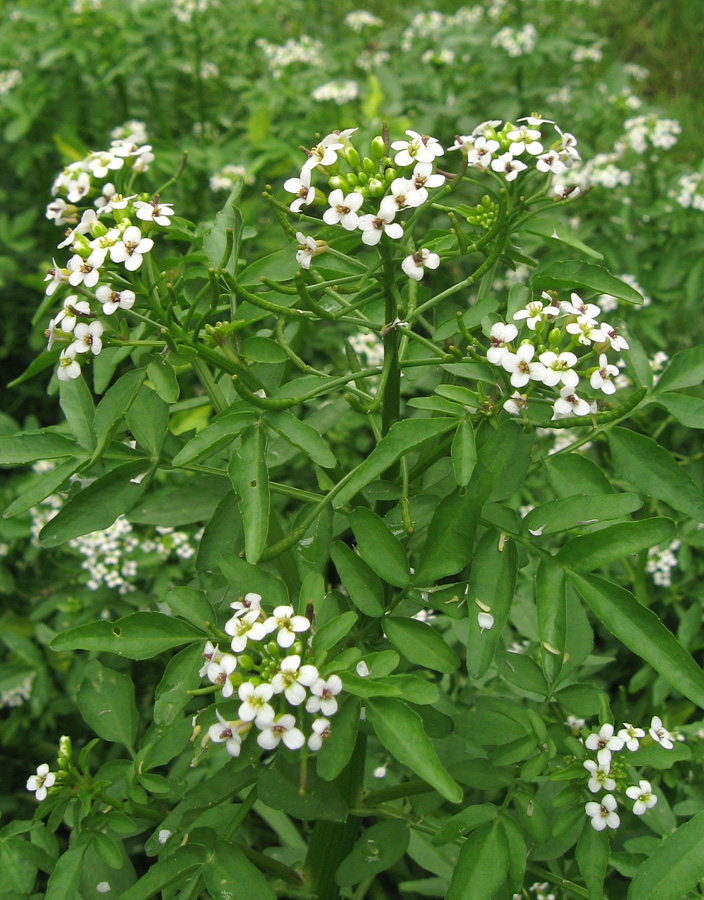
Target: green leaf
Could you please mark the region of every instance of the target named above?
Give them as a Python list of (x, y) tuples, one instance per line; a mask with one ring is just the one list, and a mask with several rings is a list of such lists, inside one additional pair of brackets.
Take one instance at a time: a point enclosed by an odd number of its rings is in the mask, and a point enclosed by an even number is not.
[(674, 393), (666, 393), (653, 399), (654, 404), (664, 409), (680, 423), (688, 427), (700, 429), (704, 428), (704, 399), (684, 394)]
[(344, 822), (347, 816), (347, 806), (336, 785), (318, 777), (312, 765), (308, 764), (306, 781), (304, 793), (300, 791), (300, 765), (280, 755), (273, 764), (264, 769), (258, 779), (258, 798), (264, 803), (274, 809), (281, 810), (296, 818), (306, 820), (320, 820), (336, 822)]
[(84, 449), (94, 451), (96, 440), (93, 428), (95, 409), (92, 396), (84, 378), (78, 378), (72, 380), (60, 382), (60, 404), (70, 429), (77, 441)]
[(134, 684), (130, 676), (102, 666), (97, 660), (92, 660), (86, 668), (85, 676), (77, 695), (78, 708), (84, 720), (97, 735), (107, 741), (121, 743), (132, 753), (134, 746), (138, 722)]
[(528, 850), (525, 839), (521, 830), (510, 816), (504, 816), (501, 821), (508, 841), (509, 851), (509, 863), (508, 868), (509, 886), (514, 893), (521, 893), (523, 886), (528, 856)]
[(521, 523), (521, 533), (533, 532), (544, 535), (561, 532), (579, 526), (624, 517), (642, 507), (642, 502), (637, 494), (629, 493), (598, 495), (579, 494), (545, 503), (531, 510)]
[(450, 885), (445, 900), (491, 900), (506, 879), (509, 862), (509, 851), (508, 840), (499, 819), (474, 831), (461, 847)]
[(698, 385), (704, 381), (704, 346), (699, 346), (689, 349), (683, 350), (675, 354), (665, 369), (661, 374), (654, 389), (656, 395)]
[(410, 828), (406, 823), (395, 821), (381, 821), (364, 830), (355, 843), (349, 855), (342, 861), (335, 875), (335, 882), (342, 887), (350, 886), (387, 870), (402, 858), (406, 852), (410, 839)]
[(199, 543), (196, 559), (196, 567), (199, 572), (217, 572), (221, 561), (232, 557), (244, 548), (244, 533), (240, 511), (233, 491), (229, 490), (223, 497), (212, 516), (206, 525)]
[(542, 651), (541, 656), (542, 669), (548, 683), (552, 684), (557, 678), (562, 668), (565, 650), (566, 632), (566, 608), (565, 575), (560, 566), (546, 559), (541, 559), (536, 573), (535, 584), (536, 602)]
[(593, 249), (574, 236), (569, 228), (558, 219), (530, 218), (526, 224), (522, 226), (521, 230), (531, 234), (552, 239), (580, 251), (593, 259), (602, 260), (604, 255)]
[(40, 460), (71, 456), (81, 451), (76, 443), (63, 435), (47, 429), (39, 431), (28, 431), (20, 434), (0, 436), (0, 465), (5, 466), (25, 465)]
[(549, 456), (542, 461), (549, 482), (559, 497), (563, 498), (584, 494), (591, 496), (609, 494), (613, 494), (614, 490), (602, 469), (591, 460), (577, 453), (572, 453), (558, 456)]
[(432, 838), (433, 845), (440, 846), (455, 841), (460, 837), (464, 836), (482, 825), (492, 821), (496, 818), (499, 809), (491, 803), (469, 805), (458, 813), (450, 817), (440, 829)]
[(363, 613), (368, 616), (377, 617), (384, 615), (384, 591), (382, 582), (367, 564), (345, 544), (338, 541), (333, 544), (330, 550), (330, 554), (341, 581), (348, 593), (353, 604)]
[(265, 604), (275, 607), (276, 605), (289, 605), (289, 595), (286, 585), (278, 578), (259, 567), (252, 565), (236, 555), (219, 560), (219, 567), (226, 579), (242, 597), (249, 592), (255, 592), (261, 595), (264, 599)]
[(171, 648), (193, 642), (202, 643), (203, 632), (180, 620), (155, 612), (136, 612), (114, 622), (104, 620), (75, 627), (56, 636), (50, 646), (53, 651), (84, 650), (99, 652), (110, 652), (136, 660), (151, 658)]
[(203, 237), (203, 247), (211, 267), (217, 271), (220, 265), (227, 246), (227, 229), (231, 229), (233, 233), (233, 252), (227, 262), (225, 270), (234, 276), (237, 259), (237, 254), (234, 250), (234, 238), (240, 239), (242, 227), (242, 218), (238, 208), (244, 184), (244, 179), (238, 179), (235, 184), (222, 209), (218, 212), (210, 229)]
[[(176, 527), (208, 520), (214, 513), (224, 492), (229, 493), (227, 480), (223, 476), (192, 474), (185, 483), (177, 486), (173, 485), (151, 491), (145, 498), (137, 502), (130, 510), (128, 516), (129, 520), (136, 524)], [(232, 497), (231, 502), (236, 503)]]
[(138, 393), (146, 375), (146, 368), (132, 370), (119, 378), (107, 391), (97, 406), (93, 427), (97, 441), (92, 462), (96, 461), (102, 456), (113, 437), (120, 423), (128, 411)]
[(126, 423), (138, 445), (147, 451), (154, 458), (158, 457), (165, 438), (168, 426), (169, 407), (154, 390), (142, 384), (137, 394), (126, 413)]
[(355, 746), (360, 718), (360, 702), (355, 696), (343, 696), (342, 701), (334, 718), (334, 726), (329, 737), (325, 740), (321, 749), (317, 754), (316, 769), (319, 776), (326, 781), (333, 781), (343, 770), (350, 760)]
[(457, 421), (455, 417), (440, 417), (432, 419), (428, 418), (403, 420), (394, 424), (358, 469), (350, 480), (335, 498), (334, 503), (337, 508), (344, 505), (369, 483), (377, 478), (403, 456), (430, 440), (437, 438), (456, 427)]
[(441, 764), (431, 741), (423, 729), (421, 717), (401, 700), (377, 697), (366, 701), (367, 716), (379, 739), (389, 752), (402, 764), (409, 768), (452, 803), (461, 803), (463, 791)]
[(252, 336), (245, 339), (242, 343), (240, 349), (241, 356), (253, 362), (264, 364), (278, 364), (288, 362), (288, 355), (280, 344), (269, 338), (257, 336)]
[(337, 460), (327, 444), (316, 429), (287, 411), (281, 411), (273, 413), (267, 413), (264, 418), (267, 424), (271, 426), (275, 431), (296, 448), (302, 450), (315, 463), (324, 468), (331, 468), (337, 465)]
[[(471, 676), (477, 678), (485, 674), (493, 660), (514, 599), (518, 560), (516, 547), (513, 541), (505, 538), (496, 530), (488, 528), (475, 549), (468, 587), (467, 600), (469, 616), (469, 628), (467, 650), (467, 669)], [(481, 631), (478, 619), (479, 612), (488, 612), (495, 618), (492, 629)]]
[(691, 749), (684, 743), (676, 741), (671, 749), (667, 750), (657, 743), (639, 746), (638, 750), (628, 755), (629, 764), (636, 767), (650, 767), (661, 770), (670, 768), (679, 762), (690, 759), (692, 755)]
[(165, 602), (174, 614), (180, 616), (198, 628), (205, 629), (217, 626), (217, 615), (212, 605), (203, 591), (188, 587), (177, 587), (167, 593)]
[(262, 276), (274, 281), (284, 282), (292, 279), (300, 267), (291, 248), (288, 247), (257, 260), (242, 271), (238, 277), (238, 282), (245, 287), (260, 286)]
[[(147, 900), (170, 885), (186, 881), (187, 877), (201, 868), (205, 860), (205, 848), (196, 846), (182, 846), (169, 856), (155, 862), (149, 869), (146, 874), (124, 892), (119, 895), (119, 900)], [(53, 900), (64, 900), (74, 894), (65, 894), (60, 897), (56, 896)]]
[(85, 457), (75, 457), (58, 464), (55, 468), (38, 477), (29, 488), (17, 497), (3, 513), (3, 518), (9, 518), (24, 513), (58, 490), (68, 478), (78, 470), (85, 460)]
[(57, 515), (46, 524), (38, 536), (41, 544), (46, 547), (55, 547), (81, 535), (105, 529), (112, 525), (118, 516), (129, 511), (146, 489), (149, 479), (143, 478), (137, 483), (132, 479), (144, 474), (147, 466), (146, 460), (122, 464), (94, 481), (68, 501), (59, 511)]
[(671, 540), (675, 532), (675, 522), (661, 516), (637, 521), (613, 525), (592, 533), (572, 538), (559, 551), (555, 557), (557, 563), (574, 571), (585, 572), (611, 564), (656, 545)]
[(360, 507), (352, 511), (349, 518), (360, 555), (376, 574), (389, 583), (398, 587), (406, 587), (411, 577), (409, 564), (404, 550), (398, 539), (394, 536), (381, 518), (367, 508)]
[(609, 839), (605, 832), (597, 832), (585, 818), (583, 829), (575, 850), (575, 854), (579, 868), (589, 893), (589, 900), (603, 900), (604, 892), (604, 881), (608, 864), (609, 854)]
[(452, 443), (451, 455), (455, 480), (459, 487), (465, 487), (469, 482), (477, 460), (477, 453), (473, 426), (469, 420), (463, 419), (459, 424)]
[(679, 900), (697, 887), (698, 883), (704, 876), (704, 811), (680, 826), (640, 866), (628, 890), (628, 900)]
[(59, 858), (48, 882), (45, 896), (45, 900), (66, 900), (66, 898), (78, 896), (78, 888), (81, 877), (84, 858), (88, 846), (86, 842), (74, 846), (65, 851)]
[(673, 508), (690, 516), (698, 522), (704, 521), (704, 494), (684, 470), (680, 467), (667, 450), (648, 437), (621, 427), (616, 427), (607, 433), (614, 467), (619, 476), (632, 485), (641, 494), (663, 501)]
[(149, 363), (146, 374), (148, 379), (151, 381), (156, 392), (162, 400), (169, 404), (175, 403), (178, 399), (180, 395), (180, 387), (173, 366), (166, 360), (160, 358)]
[(247, 428), (242, 436), (240, 447), (234, 451), (229, 468), (230, 479), (239, 499), (245, 534), (245, 554), (247, 562), (256, 564), (266, 546), (269, 525), (270, 503), (269, 482), (266, 461), (267, 440), (265, 429), (258, 423)]
[(276, 895), (262, 874), (244, 855), (240, 849), (230, 842), (218, 841), (203, 870), (203, 878), (206, 888), (213, 900), (276, 900)]
[(568, 573), (568, 577), (599, 621), (627, 647), (661, 674), (672, 686), (697, 705), (704, 708), (704, 673), (690, 655), (653, 612), (639, 603), (631, 593), (624, 589), (594, 576), (584, 576)]
[(449, 674), (459, 669), (460, 659), (435, 629), (431, 625), (414, 619), (397, 617), (388, 617), (384, 619), (383, 627), (387, 637), (397, 650), (411, 663)]
[(595, 264), (578, 261), (558, 261), (548, 265), (533, 276), (531, 283), (533, 290), (537, 292), (544, 290), (592, 290), (599, 294), (608, 294), (620, 300), (638, 305), (643, 303), (643, 296), (632, 287), (611, 274), (603, 267)]
[(236, 411), (229, 413), (225, 413), (209, 424), (182, 447), (172, 461), (172, 466), (182, 466), (203, 461), (216, 453), (228, 445), (249, 426), (253, 425), (256, 421), (257, 417), (255, 413), (248, 411)]
[(312, 645), (313, 651), (317, 654), (328, 650), (335, 646), (351, 629), (357, 621), (358, 617), (354, 611), (349, 611), (335, 617), (323, 625), (313, 638)]

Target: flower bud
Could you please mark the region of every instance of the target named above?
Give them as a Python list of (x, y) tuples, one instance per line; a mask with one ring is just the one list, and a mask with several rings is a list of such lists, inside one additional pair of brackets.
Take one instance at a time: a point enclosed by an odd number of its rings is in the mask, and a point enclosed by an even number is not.
[(271, 641), (267, 643), (266, 648), (269, 654), (273, 656), (278, 656), (280, 653), (280, 648), (276, 641)]
[(386, 151), (384, 139), (381, 135), (377, 135), (372, 141), (371, 146), (371, 152), (374, 159), (381, 159), (385, 155)]
[(397, 172), (394, 167), (390, 167), (385, 170), (384, 179), (388, 186), (397, 176)]
[(254, 662), (251, 656), (246, 654), (242, 654), (237, 657), (238, 661), (238, 667), (250, 672), (254, 667)]
[(357, 168), (360, 164), (360, 156), (357, 150), (351, 146), (347, 146), (344, 151), (343, 154), (346, 160), (352, 168)]
[(346, 192), (347, 186), (345, 180), (341, 175), (335, 175), (330, 178), (328, 182), (331, 188), (336, 189), (341, 189)]
[(359, 179), (355, 173), (350, 173), (346, 176), (346, 180), (350, 188), (357, 187), (359, 183)]
[(369, 182), (368, 187), (370, 195), (374, 197), (378, 197), (382, 196), (385, 190), (385, 186), (382, 181), (378, 178), (372, 178)]
[(59, 741), (58, 762), (58, 766), (60, 770), (64, 771), (68, 770), (72, 759), (72, 748), (70, 736), (62, 736)]
[(373, 175), (376, 168), (374, 164), (373, 160), (368, 157), (365, 157), (362, 162), (363, 170), (369, 175)]
[(558, 346), (562, 338), (562, 333), (561, 329), (557, 328), (553, 328), (550, 332), (548, 336), (548, 345), (552, 347)]
[(358, 180), (360, 185), (365, 185), (369, 182), (368, 176), (365, 172), (361, 171), (359, 172), (358, 173)]

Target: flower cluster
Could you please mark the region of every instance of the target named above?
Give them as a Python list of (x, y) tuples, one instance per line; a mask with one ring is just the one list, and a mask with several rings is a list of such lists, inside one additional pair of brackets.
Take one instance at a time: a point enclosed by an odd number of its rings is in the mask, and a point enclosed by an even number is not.
[(294, 64), (301, 63), (311, 66), (323, 66), (322, 54), (323, 46), (321, 42), (303, 33), (298, 41), (291, 38), (281, 45), (275, 44), (262, 37), (258, 38), (255, 43), (263, 52), (268, 62), (268, 66), (275, 79), (280, 79), (285, 69)]
[(361, 33), (365, 27), (380, 27), (384, 24), (383, 20), (366, 10), (360, 9), (351, 12), (346, 15), (344, 20), (344, 24), (356, 33)]
[(372, 332), (360, 332), (349, 337), (348, 341), (355, 353), (363, 358), (368, 366), (375, 366), (382, 367), (384, 359), (384, 349), (383, 342)]
[[(618, 276), (620, 280), (632, 287), (643, 296), (643, 303), (635, 306), (634, 309), (640, 309), (645, 306), (649, 306), (651, 302), (651, 298), (647, 295), (635, 277), (628, 273), (623, 273)], [(614, 312), (618, 307), (619, 303), (618, 299), (608, 294), (600, 294), (596, 301), (604, 313)]]
[(492, 48), (501, 48), (511, 57), (518, 57), (523, 55), (532, 53), (535, 47), (537, 32), (535, 26), (530, 23), (528, 23), (518, 30), (508, 26), (503, 27), (498, 33), (494, 35), (491, 41)]
[(357, 98), (359, 91), (359, 87), (356, 81), (350, 80), (337, 80), (324, 83), (314, 90), (311, 94), (312, 99), (320, 102), (325, 101), (331, 101), (339, 105), (343, 105)]
[[(230, 652), (223, 652), (208, 640), (203, 651), (204, 662), (199, 674), (220, 690), (225, 701), (236, 694), (240, 702), (236, 719), (230, 721), (216, 709), (217, 723), (209, 728), (205, 742), (224, 743), (228, 754), (239, 757), (242, 743), (252, 729), (256, 729), (258, 745), (267, 750), (276, 749), (281, 742), (289, 750), (299, 750), (306, 744), (310, 752), (317, 752), (330, 734), (330, 719), (338, 710), (337, 696), (342, 691), (342, 681), (336, 673), (323, 677), (315, 666), (304, 662), (306, 651), (300, 637), (311, 629), (308, 617), (295, 614), (292, 606), (280, 605), (268, 616), (261, 607), (262, 597), (255, 593), (247, 593), (244, 597), (230, 604), (235, 613), (225, 625), (225, 631), (230, 637)], [(307, 740), (305, 731), (309, 727)]]
[(678, 181), (678, 191), (672, 191), (671, 195), (675, 197), (677, 203), (684, 208), (692, 208), (700, 211), (704, 211), (704, 191), (703, 178), (701, 174), (697, 173), (690, 173), (680, 177)]
[[(597, 409), (596, 402), (577, 395), (577, 388), (582, 377), (588, 378), (591, 390), (610, 396), (618, 389), (613, 378), (619, 374), (619, 368), (608, 361), (607, 351), (612, 350), (618, 353), (629, 348), (628, 342), (608, 323), (599, 321), (600, 307), (586, 302), (573, 291), (569, 301), (558, 301), (554, 293), (543, 292), (540, 300), (534, 300), (513, 315), (514, 322), (523, 323), (532, 335), (516, 345), (520, 326), (501, 322), (493, 323), (489, 336), (491, 344), (487, 352), (487, 362), (504, 369), (509, 375), (510, 385), (517, 390), (503, 403), (504, 409), (512, 415), (518, 415), (526, 406), (530, 387), (538, 383), (546, 387), (559, 389), (560, 395), (553, 403), (553, 419), (569, 416), (585, 416)], [(578, 365), (592, 362), (588, 368), (578, 371)], [(529, 388), (524, 394), (518, 389)]]
[(194, 15), (206, 12), (209, 6), (218, 6), (217, 0), (172, 0), (171, 9), (171, 13), (181, 24), (190, 24)]
[[(614, 755), (626, 749), (632, 752), (638, 750), (641, 740), (647, 735), (644, 729), (627, 723), (616, 733), (613, 725), (607, 722), (596, 732), (590, 733), (584, 741), (585, 748), (595, 753), (596, 758), (586, 759), (583, 764), (589, 775), (587, 787), (592, 794), (607, 792), (597, 801), (586, 802), (585, 811), (595, 830), (616, 829), (620, 824), (620, 818), (617, 812), (617, 800), (612, 793), (618, 787), (622, 789), (627, 782), (627, 765), (619, 758), (614, 759)], [(648, 781), (640, 780), (638, 784), (625, 787), (625, 796), (634, 802), (633, 811), (638, 817), (656, 805), (657, 797)], [(664, 749), (672, 750), (674, 737), (664, 727), (659, 717), (653, 717), (648, 733), (651, 739)]]
[(223, 191), (232, 191), (239, 179), (243, 179), (246, 184), (254, 184), (254, 178), (249, 175), (245, 166), (238, 164), (226, 164), (211, 176), (209, 182), (210, 189), (214, 192)]
[(6, 94), (23, 81), (21, 70), (15, 68), (7, 70), (0, 71), (0, 96)]
[(669, 149), (677, 143), (677, 137), (681, 132), (681, 125), (676, 119), (660, 119), (653, 113), (628, 119), (624, 124), (624, 136), (615, 144), (615, 152), (621, 152), (628, 147), (640, 155), (644, 154), (648, 149), (649, 145), (658, 149)]
[(24, 704), (31, 696), (33, 683), (37, 674), (34, 671), (22, 676), (16, 683), (6, 687), (0, 691), (0, 709), (18, 707)]
[(651, 574), (655, 585), (662, 587), (670, 587), (672, 583), (671, 570), (679, 565), (676, 555), (677, 550), (681, 547), (681, 541), (675, 538), (667, 547), (663, 548), (656, 546), (649, 548), (646, 566), (646, 571)]

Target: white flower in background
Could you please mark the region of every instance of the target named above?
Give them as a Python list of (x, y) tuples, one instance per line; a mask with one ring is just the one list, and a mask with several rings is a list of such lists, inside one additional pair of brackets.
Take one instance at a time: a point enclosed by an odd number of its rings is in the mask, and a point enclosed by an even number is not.
[(591, 774), (588, 783), (589, 790), (593, 793), (597, 793), (601, 790), (611, 791), (616, 788), (616, 783), (614, 779), (609, 776), (610, 768), (610, 762), (604, 765), (600, 764), (593, 760), (585, 760), (583, 764), (585, 769)]
[(311, 177), (310, 170), (306, 170), (301, 173), (302, 178), (289, 178), (284, 184), (284, 189), (288, 192), (294, 194), (295, 198), (290, 205), (290, 211), (299, 212), (303, 205), (310, 205), (315, 197), (315, 190), (311, 185)]
[(347, 230), (351, 231), (356, 229), (359, 221), (357, 210), (361, 207), (364, 198), (361, 193), (353, 192), (344, 197), (342, 190), (336, 189), (330, 193), (328, 200), (330, 207), (323, 215), (324, 221), (330, 225), (340, 224)]
[(516, 312), (513, 317), (514, 321), (520, 321), (525, 319), (527, 325), (530, 330), (535, 331), (537, 326), (549, 317), (557, 317), (560, 313), (560, 309), (556, 306), (552, 305), (552, 300), (549, 296), (544, 294), (543, 297), (551, 301), (546, 308), (541, 300), (536, 300), (528, 303), (526, 307)]
[(134, 206), (137, 211), (135, 216), (143, 221), (152, 221), (158, 225), (165, 227), (170, 225), (174, 212), (172, 204), (159, 204), (157, 196), (149, 203), (142, 201), (135, 201)]
[(235, 618), (239, 618), (249, 612), (255, 612), (259, 614), (261, 610), (261, 603), (262, 599), (261, 595), (253, 592), (249, 592), (240, 600), (234, 601), (230, 604), (230, 608), (235, 610)]
[(590, 384), (592, 388), (596, 390), (601, 389), (605, 394), (610, 395), (616, 392), (616, 386), (611, 379), (619, 374), (619, 370), (617, 366), (608, 363), (607, 355), (602, 353), (599, 357), (599, 368), (593, 372), (590, 378)]
[(492, 164), (493, 155), (500, 147), (498, 141), (480, 136), (474, 139), (474, 145), (467, 152), (467, 157), (468, 165), (478, 168), (485, 171)]
[(221, 653), (217, 644), (214, 645), (209, 639), (206, 643), (202, 653), (204, 659), (204, 663), (198, 673), (201, 678), (206, 677), (208, 665), (212, 662), (218, 663), (216, 662), (221, 659), (223, 654)]
[(582, 398), (579, 398), (574, 391), (574, 387), (567, 385), (560, 390), (560, 398), (556, 400), (553, 406), (553, 419), (561, 418), (569, 415), (584, 416), (589, 414), (591, 410), (590, 404)]
[(241, 652), (245, 649), (248, 641), (261, 641), (266, 637), (267, 631), (263, 623), (258, 621), (259, 617), (259, 610), (253, 610), (241, 616), (233, 616), (225, 625), (225, 632), (232, 637), (231, 644), (231, 648), (235, 654)]
[(586, 722), (585, 718), (580, 718), (570, 714), (567, 718), (566, 723), (570, 728), (574, 736), (578, 736), (581, 729), (585, 726)]
[(275, 712), (269, 702), (274, 692), (271, 684), (264, 682), (256, 686), (250, 682), (243, 682), (238, 689), (238, 696), (242, 702), (238, 711), (239, 718), (246, 722), (254, 721), (257, 728), (261, 729), (269, 726), (274, 721)]
[(68, 279), (69, 284), (74, 287), (83, 284), (88, 288), (94, 287), (98, 282), (100, 275), (100, 269), (105, 257), (105, 253), (101, 250), (94, 250), (87, 259), (83, 259), (80, 255), (76, 254), (68, 261), (67, 266), (70, 272)]
[(216, 662), (214, 658), (207, 666), (206, 673), (208, 679), (211, 683), (222, 687), (222, 695), (226, 699), (233, 695), (234, 689), (229, 677), (235, 671), (237, 664), (237, 658), (232, 654), (222, 654)]
[(257, 738), (258, 745), (264, 749), (271, 750), (276, 748), (282, 740), (289, 750), (296, 750), (301, 748), (305, 742), (304, 734), (296, 727), (296, 721), (294, 716), (290, 714), (280, 715), (270, 726), (261, 731)]
[(430, 252), (427, 248), (423, 248), (406, 257), (402, 262), (401, 267), (405, 274), (414, 280), (419, 281), (423, 278), (424, 274), (425, 268), (433, 269), (437, 269), (440, 263), (440, 258), (437, 253)]
[(296, 260), (302, 268), (309, 270), (312, 258), (317, 252), (317, 242), (313, 237), (304, 235), (302, 232), (296, 232), (297, 247)]
[(345, 25), (356, 33), (360, 33), (364, 27), (381, 27), (384, 23), (382, 19), (363, 9), (359, 9), (351, 12), (346, 15), (344, 21)]
[(58, 363), (58, 368), (56, 373), (59, 381), (65, 381), (74, 380), (80, 377), (81, 371), (80, 365), (76, 359), (76, 350), (72, 345), (61, 351)]
[(391, 193), (383, 198), (380, 205), (380, 214), (385, 216), (391, 213), (395, 213), (406, 208), (414, 208), (419, 206), (424, 202), (422, 193), (417, 190), (413, 181), (409, 179), (401, 178), (396, 178), (391, 185)]
[(579, 343), (588, 346), (591, 342), (600, 343), (607, 340), (607, 336), (599, 325), (596, 320), (588, 316), (580, 315), (575, 322), (568, 323), (566, 327), (567, 332), (577, 336)]
[(56, 774), (50, 771), (49, 764), (41, 764), (37, 767), (36, 774), (29, 777), (26, 784), (26, 789), (35, 793), (35, 799), (40, 802), (47, 798), (48, 789), (54, 785), (56, 781)]
[(511, 143), (509, 147), (509, 153), (513, 156), (519, 156), (526, 151), (533, 156), (537, 156), (543, 152), (543, 146), (540, 142), (541, 135), (539, 130), (533, 129), (526, 125), (523, 125), (518, 128), (510, 132), (508, 132), (506, 136)]
[(503, 404), (503, 409), (511, 415), (518, 416), (522, 409), (526, 408), (527, 404), (527, 396), (515, 390), (512, 395), (505, 400)]
[(600, 803), (592, 801), (585, 804), (585, 812), (591, 819), (591, 824), (596, 831), (603, 831), (608, 827), (612, 829), (617, 829), (620, 824), (620, 819), (616, 812), (617, 804), (615, 799), (612, 794), (607, 794), (602, 799)]
[(103, 325), (98, 321), (94, 321), (89, 324), (83, 323), (76, 324), (73, 334), (75, 339), (72, 345), (77, 353), (86, 353), (90, 352), (94, 355), (98, 355), (102, 349), (102, 341)]
[(639, 747), (639, 740), (645, 736), (645, 731), (628, 723), (624, 723), (623, 727), (618, 733), (617, 737), (623, 741), (625, 746), (631, 751), (636, 751)]
[(542, 363), (532, 361), (535, 353), (535, 346), (529, 343), (519, 345), (515, 353), (506, 351), (501, 360), (501, 364), (505, 370), (511, 374), (510, 381), (513, 387), (518, 388), (526, 386), (530, 380), (543, 381), (546, 370)]
[(613, 350), (617, 352), (629, 349), (629, 344), (623, 336), (619, 335), (617, 329), (605, 323), (601, 323), (601, 331), (604, 335), (604, 340), (608, 340)]
[(343, 149), (344, 145), (337, 134), (326, 135), (320, 144), (314, 146), (310, 152), (311, 154), (305, 163), (302, 169), (301, 178), (305, 177), (303, 173), (308, 172), (319, 166), (328, 166), (334, 164), (337, 159), (337, 151)]
[(113, 262), (124, 263), (126, 271), (136, 271), (142, 264), (143, 256), (153, 248), (154, 244), (152, 239), (142, 237), (140, 229), (133, 225), (126, 228), (122, 236), (121, 241), (113, 245), (110, 249), (110, 257)]
[(404, 133), (410, 137), (409, 141), (398, 140), (392, 143), (391, 148), (397, 151), (394, 161), (397, 166), (408, 166), (418, 162), (432, 163), (435, 158), (444, 155), (444, 150), (436, 138), (420, 134), (412, 130), (408, 130)]
[(272, 679), (271, 684), (275, 694), (283, 693), (288, 701), (293, 706), (299, 706), (305, 699), (306, 694), (305, 687), (311, 687), (320, 677), (317, 668), (312, 665), (300, 665), (302, 658), (298, 655), (292, 655), (283, 659), (280, 664), (280, 670)]
[(546, 370), (543, 382), (546, 386), (555, 386), (561, 382), (566, 386), (576, 387), (579, 382), (579, 376), (573, 369), (578, 360), (576, 355), (568, 351), (557, 354), (552, 351), (546, 351), (539, 355), (540, 362), (545, 366)]
[(394, 239), (400, 239), (403, 235), (403, 227), (398, 223), (393, 222), (395, 210), (387, 208), (381, 209), (378, 214), (366, 214), (359, 217), (359, 227), (362, 232), (362, 241), (366, 244), (372, 246), (378, 244), (381, 239), (382, 233), (386, 233), (389, 238)]
[(350, 102), (358, 97), (359, 91), (359, 87), (356, 81), (347, 79), (348, 80), (335, 80), (324, 83), (311, 92), (312, 99), (321, 102), (328, 101), (332, 101), (340, 106)]
[(573, 162), (582, 160), (577, 148), (577, 140), (571, 133), (563, 132), (556, 124), (554, 127), (561, 137), (561, 141), (559, 151), (563, 160), (569, 165)]
[(306, 704), (306, 711), (310, 713), (322, 712), (324, 716), (329, 716), (334, 715), (338, 708), (336, 697), (342, 690), (342, 681), (338, 675), (332, 673), (327, 680), (319, 678), (310, 686), (311, 694)]
[(293, 607), (281, 605), (275, 608), (272, 615), (264, 621), (263, 626), (267, 634), (278, 629), (277, 642), (280, 647), (287, 648), (293, 644), (296, 638), (296, 633), (302, 633), (310, 629), (310, 622), (307, 617), (300, 615), (294, 615)]
[(508, 182), (515, 180), (519, 173), (527, 168), (526, 164), (517, 159), (509, 152), (507, 152), (492, 160), (491, 165), (492, 170), (505, 175)]
[(494, 324), (491, 328), (489, 337), (491, 345), (487, 352), (487, 360), (494, 365), (501, 365), (501, 361), (506, 352), (509, 352), (507, 346), (517, 337), (518, 331), (517, 326), (510, 324), (505, 324), (500, 322)]
[(633, 811), (635, 815), (642, 815), (657, 804), (658, 798), (652, 791), (650, 783), (645, 780), (640, 780), (638, 786), (631, 786), (626, 789), (626, 794), (630, 799), (635, 801)]
[(317, 752), (321, 749), (323, 742), (330, 736), (331, 730), (329, 719), (324, 718), (315, 719), (312, 725), (313, 732), (308, 740), (308, 748), (313, 752)]
[(588, 736), (585, 741), (586, 748), (593, 751), (597, 750), (597, 758), (600, 765), (605, 766), (610, 765), (612, 752), (617, 752), (622, 749), (624, 743), (622, 739), (614, 734), (614, 726), (609, 723), (604, 723), (598, 733), (593, 733)]
[(226, 751), (233, 757), (239, 757), (241, 746), (241, 739), (239, 734), (236, 729), (237, 723), (229, 721), (223, 718), (216, 709), (217, 723), (209, 727), (208, 733), (209, 739), (215, 743), (225, 743)]
[(45, 290), (46, 296), (51, 296), (56, 292), (57, 288), (68, 281), (69, 273), (69, 269), (63, 269), (52, 259), (53, 268), (48, 270), (44, 280), (45, 282), (49, 282)]
[(664, 728), (661, 719), (653, 716), (649, 730), (649, 733), (652, 739), (661, 745), (664, 749), (668, 750), (673, 749), (674, 744), (673, 743), (672, 736), (668, 730)]
[(135, 293), (129, 289), (124, 289), (120, 291), (113, 290), (112, 286), (108, 285), (102, 285), (97, 288), (95, 294), (97, 299), (102, 305), (102, 310), (105, 315), (112, 315), (118, 309), (130, 310), (133, 307), (136, 299)]
[(61, 330), (66, 333), (71, 333), (77, 325), (79, 315), (89, 316), (91, 312), (90, 304), (87, 301), (78, 299), (78, 295), (71, 294), (64, 299), (63, 308), (57, 315), (53, 321), (55, 326), (61, 324)]

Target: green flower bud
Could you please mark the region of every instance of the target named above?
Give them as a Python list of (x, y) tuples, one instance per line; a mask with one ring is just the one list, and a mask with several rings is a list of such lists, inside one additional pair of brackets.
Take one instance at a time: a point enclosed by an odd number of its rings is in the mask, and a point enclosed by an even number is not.
[(329, 182), (330, 187), (334, 189), (338, 189), (347, 190), (347, 186), (345, 181), (343, 177), (339, 175), (336, 175), (329, 178)]
[(382, 196), (385, 191), (385, 186), (383, 182), (378, 178), (372, 178), (369, 182), (368, 186), (370, 195), (374, 197), (378, 197)]
[(357, 175), (359, 182), (360, 185), (365, 185), (367, 184), (369, 180), (368, 176), (365, 172), (361, 171)]
[(357, 168), (360, 164), (360, 156), (357, 150), (351, 146), (347, 146), (344, 151), (344, 156), (346, 160), (352, 168)]
[(70, 736), (62, 736), (59, 741), (58, 762), (58, 766), (61, 771), (67, 771), (70, 766), (72, 759), (72, 748)]
[(346, 176), (346, 180), (350, 188), (357, 187), (359, 184), (359, 179), (355, 173), (350, 173)]
[(275, 640), (267, 643), (266, 648), (269, 653), (273, 656), (280, 656), (280, 648), (277, 642)]
[(557, 328), (553, 328), (550, 332), (548, 336), (548, 343), (550, 347), (554, 347), (558, 346), (562, 338), (562, 333), (561, 329)]
[(384, 179), (387, 184), (391, 184), (391, 183), (397, 176), (397, 172), (394, 167), (390, 167), (385, 170), (384, 175)]
[(254, 667), (254, 662), (251, 656), (246, 654), (238, 655), (238, 666), (246, 671), (251, 671)]
[(375, 165), (372, 159), (368, 157), (364, 157), (362, 164), (364, 171), (369, 175), (373, 175), (376, 169)]
[(380, 159), (384, 157), (386, 150), (384, 140), (381, 135), (377, 135), (372, 141), (371, 146), (371, 150), (372, 156), (376, 159)]

